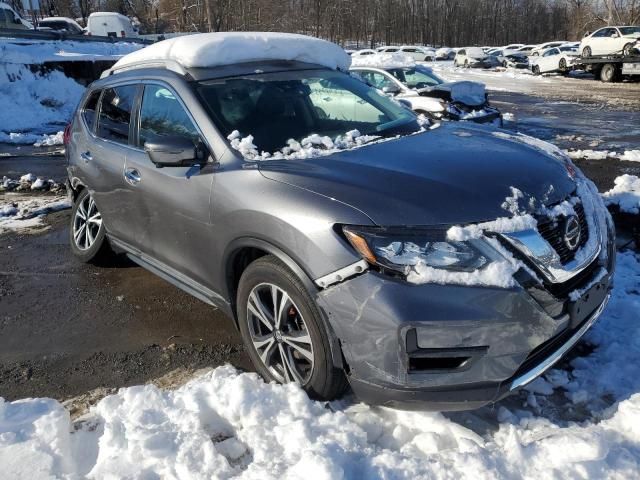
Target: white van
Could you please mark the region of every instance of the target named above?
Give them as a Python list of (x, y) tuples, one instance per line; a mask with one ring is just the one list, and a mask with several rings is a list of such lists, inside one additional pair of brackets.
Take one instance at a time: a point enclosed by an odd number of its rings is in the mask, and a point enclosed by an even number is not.
[(21, 18), (19, 14), (8, 4), (0, 1), (0, 28), (15, 29), (34, 29), (31, 23)]
[(138, 37), (138, 33), (134, 28), (129, 18), (121, 14), (114, 12), (96, 12), (89, 15), (86, 30), (89, 35), (95, 36), (118, 37)]

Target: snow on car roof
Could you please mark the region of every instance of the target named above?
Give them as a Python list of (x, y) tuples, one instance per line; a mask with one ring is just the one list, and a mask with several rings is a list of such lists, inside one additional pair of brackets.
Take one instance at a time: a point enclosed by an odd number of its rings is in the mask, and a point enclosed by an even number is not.
[(378, 53), (371, 55), (357, 56), (352, 58), (352, 67), (370, 67), (386, 69), (391, 68), (402, 68), (415, 66), (416, 63), (414, 58), (409, 55), (401, 53)]
[(186, 68), (211, 67), (269, 60), (279, 60), (298, 61), (322, 65), (332, 69), (348, 70), (352, 58), (340, 47), (333, 43), (313, 37), (297, 34), (269, 32), (216, 32), (177, 37), (159, 42), (124, 57), (113, 68), (132, 66), (140, 62), (165, 60), (174, 61)]

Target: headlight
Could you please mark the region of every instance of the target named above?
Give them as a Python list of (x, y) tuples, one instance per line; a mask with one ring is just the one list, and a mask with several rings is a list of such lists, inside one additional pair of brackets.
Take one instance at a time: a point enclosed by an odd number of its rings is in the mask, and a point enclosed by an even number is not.
[(483, 268), (489, 261), (487, 253), (479, 240), (464, 242), (446, 240), (446, 229), (405, 229), (393, 230), (381, 228), (367, 227), (344, 226), (343, 231), (347, 239), (360, 255), (372, 265), (406, 275), (416, 266), (420, 264), (437, 269), (455, 272), (469, 272)]

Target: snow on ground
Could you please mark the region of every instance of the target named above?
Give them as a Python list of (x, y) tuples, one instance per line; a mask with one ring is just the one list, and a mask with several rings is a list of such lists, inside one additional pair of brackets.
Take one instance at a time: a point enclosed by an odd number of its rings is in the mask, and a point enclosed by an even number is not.
[[(44, 222), (46, 215), (58, 211), (71, 208), (71, 204), (65, 196), (55, 195), (36, 195), (23, 195), (10, 193), (3, 196), (0, 202), (0, 234), (10, 231), (16, 231), (25, 233), (31, 231), (40, 231), (45, 226)], [(45, 182), (41, 179), (34, 181), (34, 190), (40, 189)]]
[[(72, 424), (67, 411), (55, 400), (37, 398), (0, 403), (0, 462), (7, 478), (148, 478), (341, 479), (506, 478), (527, 479), (552, 478), (637, 478), (640, 470), (640, 374), (637, 358), (640, 354), (640, 258), (630, 251), (618, 254), (615, 287), (610, 305), (587, 338), (597, 346), (589, 355), (576, 358), (567, 370), (553, 370), (513, 400), (465, 416), (490, 418), (493, 427), (470, 429), (468, 421), (455, 421), (456, 416), (430, 412), (409, 412), (360, 404), (351, 397), (327, 405), (309, 400), (297, 386), (266, 384), (254, 374), (242, 374), (227, 365), (202, 375), (176, 390), (168, 391), (149, 385), (126, 388), (101, 400), (86, 416)], [(575, 422), (553, 418), (556, 410), (585, 411), (583, 420)], [(560, 407), (548, 408), (546, 398), (552, 394), (562, 398)]]
[(624, 161), (635, 161), (640, 162), (640, 150), (627, 150), (621, 153), (605, 150), (596, 150), (586, 149), (584, 150), (566, 150), (565, 153), (572, 159), (602, 160), (609, 158), (617, 158)]
[(43, 135), (61, 131), (71, 117), (85, 89), (83, 86), (58, 71), (52, 71), (48, 73), (34, 73), (27, 67), (23, 65), (7, 64), (0, 62), (0, 130), (0, 142), (27, 144), (40, 143), (50, 141)]
[(614, 188), (604, 193), (603, 196), (604, 200), (607, 205), (618, 205), (620, 211), (635, 214), (640, 214), (640, 177), (631, 175), (625, 174), (616, 178), (614, 182), (615, 184)]
[(36, 40), (5, 38), (0, 38), (0, 58), (3, 63), (23, 64), (41, 64), (45, 62), (101, 60), (118, 60), (122, 56), (143, 48), (143, 44), (128, 42), (83, 42), (68, 40)]

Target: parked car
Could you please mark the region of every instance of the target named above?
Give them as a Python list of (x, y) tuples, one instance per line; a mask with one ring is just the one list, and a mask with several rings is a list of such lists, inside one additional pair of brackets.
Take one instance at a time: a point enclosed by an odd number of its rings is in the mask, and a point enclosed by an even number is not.
[[(366, 402), (446, 410), (475, 408), (496, 401), (535, 379), (560, 359), (590, 328), (606, 305), (615, 256), (611, 221), (599, 195), (563, 153), (537, 147), (533, 139), (457, 121), (428, 129), (413, 112), (342, 71), (350, 62), (342, 48), (319, 39), (289, 34), (236, 33), (190, 35), (160, 42), (126, 56), (87, 89), (65, 133), (69, 193), (73, 202), (69, 238), (72, 252), (82, 261), (107, 260), (110, 247), (202, 300), (217, 306), (236, 322), (255, 368), (269, 382), (296, 382), (315, 399), (336, 399), (348, 381), (357, 396)], [(520, 208), (536, 218), (523, 216), (509, 220)], [(290, 60), (291, 45), (295, 45), (296, 60)]]
[(518, 54), (530, 55), (534, 49), (538, 47), (538, 45), (525, 45), (514, 50)]
[(435, 53), (435, 60), (451, 60), (455, 57), (456, 53), (452, 48), (444, 47), (437, 49)]
[(400, 47), (396, 46), (386, 46), (382, 47), (378, 47), (376, 50), (377, 53), (395, 53), (399, 51)]
[(23, 19), (9, 4), (0, 1), (0, 28), (13, 29), (33, 29), (33, 25), (29, 22)]
[(376, 54), (377, 52), (376, 50), (368, 49), (361, 49), (352, 53), (352, 56), (364, 56)]
[(134, 28), (130, 19), (122, 14), (111, 12), (94, 12), (89, 15), (86, 28), (88, 35), (110, 37), (138, 37), (138, 32)]
[(458, 50), (454, 58), (454, 66), (469, 68), (491, 68), (497, 66), (497, 64), (491, 56), (478, 47), (469, 47), (467, 48), (462, 48)]
[(433, 70), (423, 65), (395, 65), (391, 64), (375, 66), (353, 66), (350, 71), (355, 77), (385, 93), (407, 103), (413, 111), (419, 114), (423, 114), (433, 119), (456, 120), (468, 120), (479, 123), (491, 123), (502, 124), (500, 111), (490, 105), (484, 85), (478, 82), (446, 82), (436, 75)]
[(38, 21), (38, 30), (44, 29), (58, 31), (76, 35), (80, 35), (84, 34), (84, 29), (73, 19), (65, 17), (48, 17)]
[(558, 47), (568, 42), (565, 41), (551, 41), (553, 42), (549, 42), (543, 43), (539, 45), (531, 51), (530, 56), (537, 56), (539, 55), (550, 48)]
[(435, 60), (435, 49), (425, 47), (415, 46), (401, 46), (398, 51), (399, 53), (404, 54), (410, 56), (417, 61), (431, 61)]
[(570, 46), (562, 46), (547, 49), (542, 54), (531, 59), (531, 69), (534, 74), (537, 74), (553, 72), (568, 72), (573, 66), (579, 58), (579, 54), (578, 49)]
[(515, 68), (519, 69), (528, 68), (529, 64), (527, 55), (513, 50), (508, 51), (506, 55), (504, 50), (500, 49), (495, 49), (488, 54), (490, 58), (496, 66), (498, 65), (507, 68)]
[(602, 28), (584, 37), (581, 42), (580, 47), (580, 52), (583, 57), (589, 57), (593, 55), (600, 55), (621, 54), (625, 56), (630, 56), (636, 44), (640, 39), (640, 26), (612, 26)]

